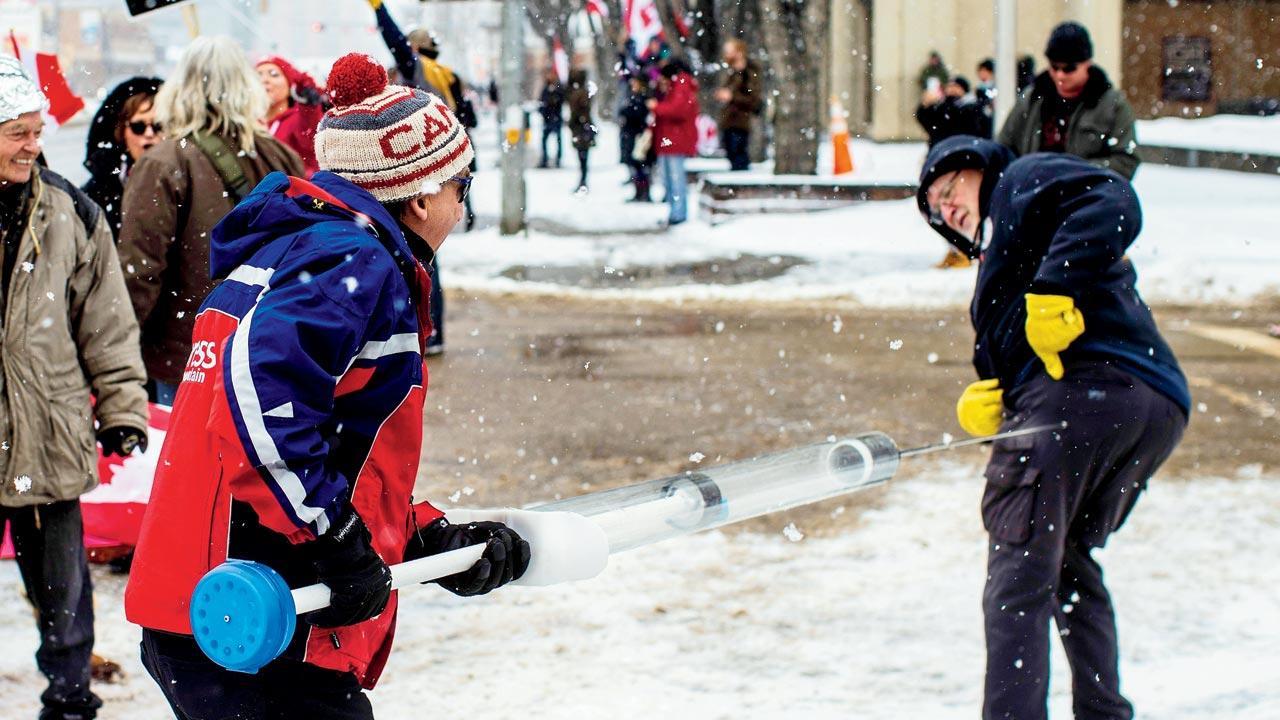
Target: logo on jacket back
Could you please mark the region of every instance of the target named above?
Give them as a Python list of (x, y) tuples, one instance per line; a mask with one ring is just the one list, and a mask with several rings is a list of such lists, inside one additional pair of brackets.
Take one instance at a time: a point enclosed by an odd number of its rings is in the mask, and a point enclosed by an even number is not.
[(206, 371), (216, 367), (218, 361), (216, 344), (212, 341), (196, 341), (189, 356), (183, 376), (183, 382), (203, 383), (206, 379)]

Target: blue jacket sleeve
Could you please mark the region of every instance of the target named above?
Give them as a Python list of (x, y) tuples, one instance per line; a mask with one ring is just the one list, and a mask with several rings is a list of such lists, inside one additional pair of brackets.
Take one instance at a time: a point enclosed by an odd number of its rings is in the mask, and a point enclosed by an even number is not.
[(1141, 226), (1141, 209), (1135, 193), (1127, 182), (1117, 179), (1100, 181), (1087, 191), (1064, 200), (1057, 208), (1058, 220), (1048, 248), (1032, 284), (1033, 292), (1070, 296), (1078, 300), (1100, 282), (1123, 270), (1121, 261), (1138, 234)]
[(390, 51), (405, 85), (413, 85), (417, 72), (417, 58), (407, 38), (391, 16), (384, 2), (375, 12), (379, 30), (386, 45)]
[(367, 248), (340, 255), (325, 253), (276, 286), (272, 285), (245, 316), (231, 338), (223, 360), (224, 386), (240, 442), (257, 472), (236, 475), (231, 481), (232, 493), (252, 506), (263, 524), (299, 543), (323, 534), (345, 506), (350, 480), (330, 466), (327, 434), (331, 434), (337, 384), (368, 341), (380, 331), (382, 289), (395, 271), (390, 258), (379, 248)]

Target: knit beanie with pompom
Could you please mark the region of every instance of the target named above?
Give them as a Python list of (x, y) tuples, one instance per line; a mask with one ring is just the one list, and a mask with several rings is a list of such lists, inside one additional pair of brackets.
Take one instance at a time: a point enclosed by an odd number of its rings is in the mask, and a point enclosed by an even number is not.
[(327, 84), (334, 106), (322, 119), (315, 137), (315, 149), (319, 167), (337, 174), (366, 190), (384, 204), (437, 192), (444, 183), (470, 166), (474, 153), (463, 127), (441, 99), (418, 89), (388, 84), (386, 70), (366, 54), (351, 53), (337, 60), (330, 71)]

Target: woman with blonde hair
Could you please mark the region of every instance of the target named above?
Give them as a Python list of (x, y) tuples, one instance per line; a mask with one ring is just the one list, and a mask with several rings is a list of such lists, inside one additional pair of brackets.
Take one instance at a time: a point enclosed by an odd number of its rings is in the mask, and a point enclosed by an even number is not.
[(135, 165), (125, 189), (119, 251), (127, 285), (142, 332), (142, 349), (153, 401), (171, 405), (191, 351), (190, 340), (197, 310), (214, 284), (209, 277), (209, 231), (268, 173), (279, 170), (298, 177), (304, 174), (302, 162), (293, 151), (265, 132), (258, 123), (268, 108), (263, 86), (240, 47), (227, 36), (195, 39), (184, 52), (172, 77), (162, 86), (155, 99), (156, 117), (165, 129), (166, 139), (150, 149)]

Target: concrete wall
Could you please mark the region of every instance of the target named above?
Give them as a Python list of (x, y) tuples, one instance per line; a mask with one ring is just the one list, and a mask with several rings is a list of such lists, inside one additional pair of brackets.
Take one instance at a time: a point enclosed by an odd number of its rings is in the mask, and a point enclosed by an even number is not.
[[(846, 106), (855, 118), (864, 112), (869, 119), (864, 133), (878, 140), (920, 139), (924, 136), (913, 115), (920, 98), (919, 74), (931, 50), (940, 52), (949, 69), (974, 81), (978, 62), (995, 54), (994, 0), (873, 0), (870, 4), (870, 37), (864, 42), (856, 31), (860, 3), (855, 0), (832, 0), (832, 68), (830, 74), (833, 94), (847, 93), (854, 102)], [(1038, 71), (1046, 64), (1042, 54), (1046, 37), (1055, 24), (1071, 18), (1089, 28), (1095, 48), (1095, 60), (1119, 85), (1121, 69), (1123, 0), (1066, 0), (1062, 2), (1018, 2), (1017, 55), (1029, 54), (1036, 58)], [(870, 87), (869, 100), (859, 102), (856, 77), (861, 73)], [(871, 52), (871, 65), (868, 70), (855, 63), (856, 53)]]

